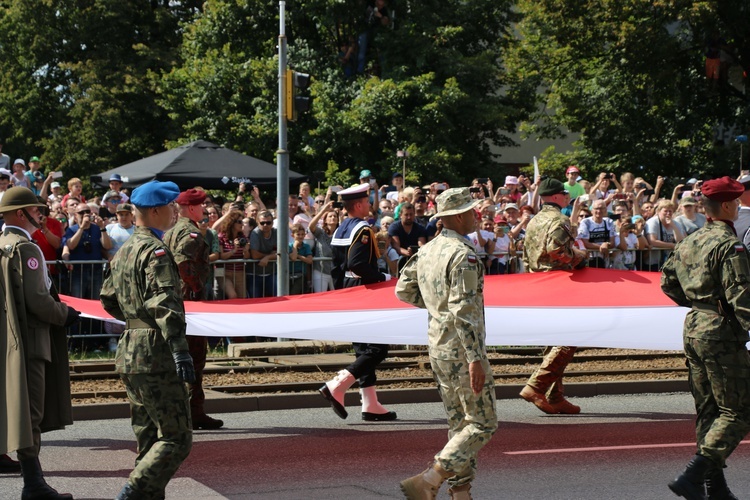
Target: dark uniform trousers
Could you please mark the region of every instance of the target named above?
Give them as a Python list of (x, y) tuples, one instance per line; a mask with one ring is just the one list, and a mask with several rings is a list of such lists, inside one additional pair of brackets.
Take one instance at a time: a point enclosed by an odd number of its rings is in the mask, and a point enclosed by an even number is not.
[(44, 414), (45, 386), (45, 375), (47, 362), (42, 359), (26, 359), (26, 372), (32, 430), (33, 446), (17, 450), (17, 456), (19, 460), (32, 459), (38, 457), (41, 443), (41, 431), (40, 427)]
[[(388, 344), (359, 343), (353, 343), (356, 359), (347, 369), (357, 380), (361, 388), (375, 386), (377, 379), (376, 372), (376, 368), (388, 355)], [(344, 278), (344, 288), (348, 288), (361, 285), (362, 283), (361, 279)]]
[(203, 377), (203, 373), (205, 368), (207, 355), (207, 337), (188, 335), (186, 337), (190, 354), (193, 361), (196, 379), (194, 384), (192, 384), (190, 402), (191, 414), (200, 418), (205, 415), (205, 411), (204, 407), (205, 401), (205, 394), (202, 383)]

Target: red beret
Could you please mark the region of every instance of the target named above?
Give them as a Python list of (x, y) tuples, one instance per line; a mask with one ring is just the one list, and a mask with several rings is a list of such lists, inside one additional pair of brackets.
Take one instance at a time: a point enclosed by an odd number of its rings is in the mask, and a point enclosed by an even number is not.
[(198, 205), (202, 203), (206, 198), (206, 194), (204, 191), (195, 189), (188, 189), (188, 190), (181, 192), (177, 198), (176, 203), (180, 205)]
[(738, 198), (744, 193), (745, 189), (742, 184), (728, 176), (724, 176), (723, 178), (708, 180), (703, 183), (701, 190), (702, 194), (713, 201), (722, 202), (726, 202), (734, 200)]

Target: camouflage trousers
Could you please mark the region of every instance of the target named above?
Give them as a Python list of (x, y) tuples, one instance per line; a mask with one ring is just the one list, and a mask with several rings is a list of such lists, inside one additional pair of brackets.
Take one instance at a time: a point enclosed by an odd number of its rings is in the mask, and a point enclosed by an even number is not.
[(699, 454), (710, 459), (722, 468), (726, 459), (734, 450), (750, 430), (750, 356), (745, 346), (745, 342), (708, 340), (692, 338), (686, 338), (684, 344), (685, 353), (688, 361), (690, 385), (696, 408), (696, 435)]
[(131, 410), (131, 424), (136, 437), (138, 454), (135, 463), (135, 467), (129, 477), (128, 483), (142, 498), (164, 498), (166, 485), (190, 452), (192, 444), (192, 424), (190, 414), (188, 389), (173, 370), (163, 373), (147, 374), (120, 374), (126, 388)]
[(482, 447), (487, 444), (496, 430), (498, 425), (495, 404), (494, 381), (491, 368), (487, 359), (482, 364), (486, 373), (485, 383), (480, 393), (475, 395), (471, 388), (468, 362), (461, 360), (442, 360), (430, 357), (430, 360), (435, 380), (447, 413), (449, 429), (448, 435), (449, 441), (435, 457), (435, 461), (445, 470), (456, 474), (447, 480), (452, 487), (468, 484), (474, 479), (476, 472), (477, 454)]
[(563, 377), (565, 368), (571, 362), (578, 347), (557, 346), (559, 347), (547, 347), (544, 352), (544, 358), (542, 363), (538, 369), (534, 372), (527, 382), (528, 385), (545, 394), (550, 403), (555, 403), (560, 401), (564, 398)]

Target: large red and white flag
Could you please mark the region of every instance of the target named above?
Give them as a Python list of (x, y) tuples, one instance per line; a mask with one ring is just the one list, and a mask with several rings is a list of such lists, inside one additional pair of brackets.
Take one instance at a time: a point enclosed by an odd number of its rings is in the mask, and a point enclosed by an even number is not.
[[(667, 350), (682, 350), (682, 326), (687, 309), (678, 307), (661, 292), (659, 285), (660, 273), (589, 269), (578, 271), (486, 276), (484, 291), (488, 346), (562, 345)], [(192, 335), (219, 336), (261, 336), (300, 339), (427, 345), (427, 312), (397, 300), (394, 292), (395, 281), (384, 283), (322, 293), (262, 299), (186, 302), (187, 334)], [(114, 321), (103, 309), (98, 301), (62, 296), (65, 302), (89, 317)]]

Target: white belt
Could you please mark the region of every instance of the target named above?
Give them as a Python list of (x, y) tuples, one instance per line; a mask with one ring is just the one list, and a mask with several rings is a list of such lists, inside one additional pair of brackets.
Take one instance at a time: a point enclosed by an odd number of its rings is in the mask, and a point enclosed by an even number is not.
[(345, 273), (345, 277), (347, 278), (356, 279), (361, 279), (361, 277), (350, 271), (346, 271)]

